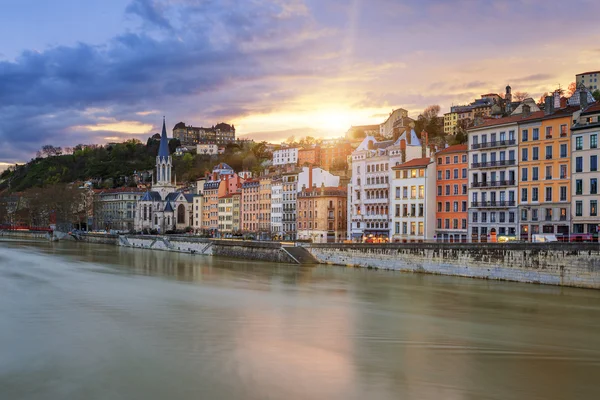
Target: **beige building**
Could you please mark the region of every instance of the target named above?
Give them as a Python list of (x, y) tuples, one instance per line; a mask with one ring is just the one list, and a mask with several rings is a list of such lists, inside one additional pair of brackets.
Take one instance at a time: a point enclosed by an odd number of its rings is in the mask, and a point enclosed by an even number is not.
[(323, 185), (320, 187), (308, 188), (304, 188), (298, 194), (298, 212), (297, 217), (298, 235), (298, 239), (311, 240), (316, 243), (321, 243), (342, 242), (347, 236), (347, 192), (346, 188), (340, 187), (326, 187)]
[(394, 128), (398, 128), (400, 125), (405, 128), (409, 127), (410, 122), (414, 122), (415, 121), (408, 117), (408, 111), (404, 109), (400, 108), (392, 111), (384, 123), (380, 124), (380, 136), (384, 138), (392, 138), (394, 134)]
[(196, 145), (196, 149), (197, 155), (214, 155), (218, 154), (219, 150), (219, 149), (218, 145), (214, 144), (204, 143), (202, 144), (198, 144)]
[(598, 90), (600, 87), (600, 81), (599, 83), (600, 75), (600, 71), (593, 71), (591, 72), (587, 72), (576, 75), (576, 83), (578, 87), (581, 83), (586, 87), (592, 91)]

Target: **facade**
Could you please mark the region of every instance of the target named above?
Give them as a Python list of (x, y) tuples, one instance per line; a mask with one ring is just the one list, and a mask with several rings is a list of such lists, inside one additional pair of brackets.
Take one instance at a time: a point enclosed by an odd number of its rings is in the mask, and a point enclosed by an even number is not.
[(350, 208), (348, 227), (350, 238), (355, 241), (363, 241), (368, 238), (386, 242), (390, 238), (391, 220), (389, 213), (390, 205), (389, 193), (390, 189), (390, 168), (394, 166), (416, 158), (429, 157), (429, 150), (426, 145), (422, 145), (415, 132), (411, 130), (403, 133), (397, 140), (379, 141), (372, 136), (366, 137), (352, 154), (351, 159), (352, 180), (348, 187), (352, 201)]
[(466, 242), (468, 233), (467, 229), (468, 223), (468, 162), (467, 145), (453, 145), (435, 154), (436, 168), (436, 231), (435, 236), (438, 241), (447, 242)]
[(298, 156), (299, 148), (289, 148), (285, 147), (287, 148), (282, 148), (278, 150), (273, 151), (273, 165), (275, 166), (286, 165), (290, 164), (295, 165), (298, 163)]
[(571, 185), (572, 195), (571, 204), (572, 226), (572, 235), (597, 235), (600, 222), (598, 211), (598, 205), (600, 201), (600, 195), (598, 189), (598, 183), (600, 179), (600, 174), (598, 166), (598, 160), (600, 152), (598, 148), (598, 138), (600, 134), (600, 103), (596, 103), (584, 108), (579, 117), (575, 119), (575, 123), (572, 127), (571, 146), (572, 151), (571, 156), (572, 174)]
[(197, 194), (193, 199), (193, 211), (194, 215), (193, 222), (193, 228), (195, 233), (201, 233), (203, 229), (203, 223), (202, 225), (203, 217), (203, 211), (204, 213), (203, 206), (203, 194)]
[(435, 175), (436, 165), (429, 157), (425, 158), (417, 158), (392, 167), (390, 175), (393, 193), (391, 197), (392, 223), (393, 228), (392, 241), (397, 242), (418, 242), (435, 239), (435, 227), (435, 186), (436, 182)]
[(600, 71), (590, 71), (592, 72), (587, 72), (576, 75), (576, 82), (577, 86), (583, 85), (592, 91), (598, 90), (600, 87), (600, 81), (599, 83), (600, 75)]
[(552, 96), (546, 97), (545, 110), (541, 112), (535, 113), (538, 117), (525, 123), (520, 124), (519, 161), (519, 201), (520, 239), (530, 241), (533, 234), (547, 233), (567, 237), (570, 231), (571, 199), (571, 190), (570, 127), (574, 113), (579, 107), (571, 106), (561, 109), (554, 109), (555, 104), (560, 106), (560, 98), (557, 92)]
[(118, 188), (102, 190), (95, 194), (94, 205), (94, 210), (95, 224), (97, 229), (108, 230), (116, 230), (124, 232), (128, 232), (135, 229), (135, 219), (138, 201), (143, 197), (144, 190), (135, 188)]
[(221, 182), (220, 178), (215, 180), (208, 180), (204, 183), (203, 190), (203, 206), (202, 227), (203, 233), (210, 235), (216, 234), (218, 229), (218, 223), (219, 189)]
[(282, 228), (284, 240), (294, 240), (297, 238), (296, 221), (296, 206), (298, 187), (298, 171), (294, 172), (284, 173), (282, 176), (282, 211), (283, 215), (282, 220)]
[(198, 155), (217, 155), (219, 151), (219, 146), (215, 144), (205, 143), (201, 143), (203, 144), (197, 144), (196, 147), (196, 151)]
[(271, 185), (271, 233), (272, 237), (283, 238), (284, 234), (283, 229), (283, 181), (281, 177), (279, 177), (272, 180)]
[[(379, 135), (384, 138), (392, 138), (394, 134), (394, 124), (398, 121), (402, 121), (401, 125), (405, 127), (404, 128), (408, 127), (408, 123), (415, 122), (408, 117), (408, 111), (404, 109), (400, 108), (392, 111), (384, 122), (380, 124), (379, 129)], [(396, 128), (398, 128), (398, 124), (396, 124)]]
[(264, 240), (267, 240), (271, 238), (271, 177), (266, 176), (259, 178), (259, 220), (258, 230), (260, 238)]
[(458, 121), (458, 113), (455, 111), (450, 111), (449, 113), (445, 113), (444, 116), (444, 133), (447, 135), (456, 135), (457, 131)]
[(233, 231), (233, 194), (227, 194), (218, 198), (218, 231), (220, 236), (232, 235)]
[(316, 243), (324, 243), (341, 242), (346, 239), (347, 233), (346, 227), (347, 221), (347, 192), (345, 188), (341, 187), (326, 187), (323, 185), (320, 187), (304, 188), (298, 194), (298, 215), (297, 219), (298, 229), (298, 239), (311, 240)]
[(517, 217), (518, 165), (517, 157), (518, 147), (517, 135), (519, 122), (526, 121), (530, 116), (517, 115), (493, 120), (489, 120), (468, 130), (469, 158), (470, 163), (469, 178), (469, 220), (470, 240), (474, 242), (496, 241), (499, 236), (516, 238), (518, 225)]
[(241, 216), (242, 233), (251, 234), (257, 234), (259, 227), (259, 194), (260, 182), (256, 179), (251, 179), (245, 181), (242, 185)]
[(159, 150), (156, 160), (156, 181), (152, 185), (151, 190), (146, 192), (139, 201), (135, 215), (135, 230), (156, 230), (160, 233), (178, 230), (183, 230), (194, 225), (193, 218), (194, 214), (193, 207), (193, 201), (194, 195), (181, 192), (176, 190), (176, 186), (171, 180), (172, 166), (172, 158), (169, 152), (165, 122), (163, 119), (163, 124)]
[(321, 154), (320, 165), (322, 169), (329, 171), (334, 170), (347, 169), (347, 161), (353, 150), (349, 142), (342, 142), (332, 146), (323, 146), (321, 149)]
[(233, 215), (232, 226), (232, 230), (233, 234), (239, 235), (241, 231), (241, 201), (242, 193), (240, 188), (240, 190), (232, 194), (232, 199), (233, 209), (232, 213)]
[(173, 137), (179, 140), (182, 145), (196, 145), (200, 143), (208, 143), (222, 145), (235, 142), (235, 126), (224, 123), (220, 123), (213, 127), (209, 128), (186, 126), (184, 122), (178, 122), (173, 129)]
[(321, 148), (318, 146), (307, 148), (303, 148), (298, 150), (298, 159), (297, 164), (300, 166), (319, 166), (321, 161)]

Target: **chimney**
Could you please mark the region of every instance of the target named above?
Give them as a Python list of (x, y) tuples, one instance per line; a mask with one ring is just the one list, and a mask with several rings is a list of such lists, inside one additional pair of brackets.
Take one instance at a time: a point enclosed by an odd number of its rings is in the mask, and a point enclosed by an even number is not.
[(402, 158), (402, 163), (406, 162), (406, 140), (404, 139), (403, 138), (400, 142), (400, 146)]
[(522, 114), (523, 118), (525, 118), (531, 115), (531, 109), (530, 105), (526, 104), (525, 103), (522, 107)]
[(422, 131), (421, 136), (422, 154), (422, 158), (425, 158), (426, 156), (428, 145), (429, 143), (428, 138), (428, 134), (426, 131)]
[(322, 182), (321, 189), (321, 196), (324, 196), (325, 192), (325, 186), (324, 182)]
[(545, 99), (545, 104), (544, 111), (545, 115), (549, 115), (554, 113), (554, 107), (553, 100), (552, 96), (546, 96)]
[(560, 94), (558, 90), (556, 90), (553, 94), (554, 105), (554, 109), (560, 109), (561, 107)]
[(312, 188), (313, 184), (312, 179), (313, 181), (313, 169), (312, 167), (308, 167), (309, 172), (308, 181), (308, 187), (311, 188)]
[(581, 89), (579, 92), (580, 99), (580, 104), (581, 110), (585, 110), (588, 106), (588, 101), (587, 92), (585, 89)]
[(407, 134), (406, 135), (407, 145), (411, 145), (411, 142), (412, 130), (408, 129), (406, 131)]

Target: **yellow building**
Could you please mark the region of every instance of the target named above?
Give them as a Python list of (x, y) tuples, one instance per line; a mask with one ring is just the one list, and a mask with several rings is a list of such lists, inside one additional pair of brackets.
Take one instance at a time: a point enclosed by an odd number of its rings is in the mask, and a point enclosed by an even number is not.
[(458, 113), (456, 112), (452, 112), (451, 110), (451, 112), (444, 114), (444, 133), (447, 135), (455, 135), (457, 132)]
[(569, 235), (571, 209), (571, 196), (570, 179), (571, 175), (570, 148), (570, 127), (574, 114), (580, 107), (570, 106), (560, 109), (554, 109), (554, 99), (548, 96), (544, 111), (532, 113), (525, 123), (519, 124), (519, 185), (520, 231), (522, 240), (530, 240), (533, 234), (547, 233), (561, 235)]

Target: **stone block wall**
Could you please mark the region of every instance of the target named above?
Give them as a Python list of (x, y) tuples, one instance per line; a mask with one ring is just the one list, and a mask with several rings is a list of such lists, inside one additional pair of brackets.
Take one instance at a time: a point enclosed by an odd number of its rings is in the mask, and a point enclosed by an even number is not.
[(305, 246), (321, 263), (387, 269), (402, 271), (449, 275), (480, 278), (600, 289), (600, 246), (594, 243), (506, 244), (491, 244), (408, 243), (383, 245), (365, 244), (313, 244)]

